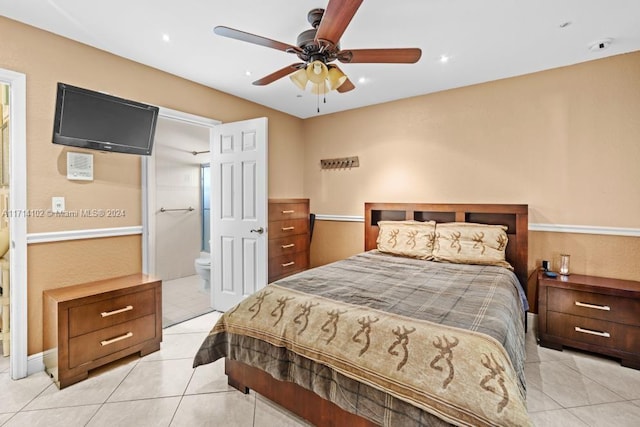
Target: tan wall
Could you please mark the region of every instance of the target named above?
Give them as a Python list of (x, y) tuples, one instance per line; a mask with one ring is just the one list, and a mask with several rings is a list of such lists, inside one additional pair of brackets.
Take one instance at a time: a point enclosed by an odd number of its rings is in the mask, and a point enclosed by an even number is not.
[[(27, 173), (28, 185), (27, 204), (29, 209), (45, 209), (51, 207), (51, 196), (65, 196), (67, 210), (86, 208), (119, 208), (125, 210), (127, 216), (115, 218), (32, 218), (28, 221), (28, 233), (129, 226), (141, 225), (140, 157), (122, 154), (94, 152), (94, 181), (81, 183), (66, 180), (66, 152), (70, 149), (51, 143), (57, 82), (63, 82), (226, 122), (265, 116), (269, 118), (269, 197), (302, 197), (303, 140), (302, 120), (229, 95), (102, 51), (5, 18), (0, 16), (0, 39), (2, 43), (0, 67), (26, 74), (27, 83)], [(41, 292), (45, 289), (141, 271), (141, 241), (139, 236), (76, 242), (30, 245), (28, 249), (29, 323), (29, 354), (41, 352)]]
[[(567, 67), (305, 120), (303, 129), (307, 139), (305, 154), (305, 196), (311, 199), (311, 211), (318, 214), (363, 215), (363, 202), (424, 202), (527, 203), (530, 208), (530, 223), (640, 228), (640, 119), (640, 52)], [(639, 268), (640, 246), (638, 238), (531, 232), (530, 237), (530, 270), (542, 260), (554, 258), (561, 252), (572, 253), (572, 271), (577, 272), (640, 280)], [(319, 222), (312, 247), (312, 266), (362, 251), (361, 224), (346, 223), (339, 225)], [(350, 170), (320, 170), (320, 159), (358, 155), (361, 167)], [(334, 233), (343, 233), (343, 238), (335, 238)]]
[(63, 242), (35, 244), (29, 245), (27, 258), (28, 266), (28, 354), (33, 354), (42, 351), (42, 294), (44, 290), (57, 288), (91, 281), (137, 273), (141, 271), (141, 240), (139, 236), (126, 236), (95, 239), (78, 240)]

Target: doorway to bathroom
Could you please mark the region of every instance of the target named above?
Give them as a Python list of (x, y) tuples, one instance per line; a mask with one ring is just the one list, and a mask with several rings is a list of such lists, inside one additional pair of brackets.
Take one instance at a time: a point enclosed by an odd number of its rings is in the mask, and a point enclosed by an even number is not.
[(155, 137), (153, 160), (149, 166), (154, 168), (154, 185), (149, 186), (149, 192), (153, 193), (149, 207), (154, 226), (149, 230), (154, 236), (154, 267), (148, 271), (163, 280), (163, 328), (212, 311), (209, 281), (210, 262), (209, 247), (209, 151), (210, 127), (192, 122), (161, 116), (158, 121)]

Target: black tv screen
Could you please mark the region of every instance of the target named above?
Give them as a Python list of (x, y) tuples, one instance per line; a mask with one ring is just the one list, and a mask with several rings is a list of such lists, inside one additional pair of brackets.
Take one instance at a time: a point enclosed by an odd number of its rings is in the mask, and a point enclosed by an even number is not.
[(84, 148), (115, 152), (145, 155), (151, 155), (159, 109), (157, 107), (77, 87), (58, 82), (56, 107), (53, 136), (53, 143)]

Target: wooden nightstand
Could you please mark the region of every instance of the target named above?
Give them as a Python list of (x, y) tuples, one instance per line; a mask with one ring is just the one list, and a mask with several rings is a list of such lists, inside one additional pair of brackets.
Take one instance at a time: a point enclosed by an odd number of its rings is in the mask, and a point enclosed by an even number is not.
[(541, 346), (562, 350), (563, 346), (572, 347), (619, 358), (623, 366), (640, 369), (640, 282), (574, 274), (550, 278), (541, 273), (538, 277), (539, 295), (539, 340)]
[(43, 326), (44, 362), (46, 370), (60, 389), (87, 378), (90, 370), (135, 353), (143, 356), (160, 349), (162, 338), (162, 282), (158, 279), (142, 274), (132, 275), (44, 291), (44, 322)]

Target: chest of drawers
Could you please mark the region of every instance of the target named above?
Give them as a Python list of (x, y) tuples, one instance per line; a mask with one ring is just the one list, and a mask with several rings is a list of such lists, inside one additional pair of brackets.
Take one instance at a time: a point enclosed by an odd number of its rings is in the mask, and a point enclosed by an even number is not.
[(269, 264), (268, 269), (269, 283), (309, 268), (309, 249), (310, 241), (309, 218), (309, 199), (269, 199), (269, 231), (268, 252)]
[(563, 346), (572, 347), (607, 355), (621, 359), (621, 365), (640, 369), (640, 282), (574, 274), (550, 279), (541, 273), (538, 277), (539, 289), (539, 333), (540, 345), (561, 350)]
[(143, 356), (159, 349), (162, 338), (162, 316), (161, 281), (143, 274), (127, 276), (45, 291), (43, 295), (44, 322), (43, 327), (44, 360), (46, 371), (53, 379), (60, 389), (86, 378), (90, 370), (126, 356), (137, 353)]

